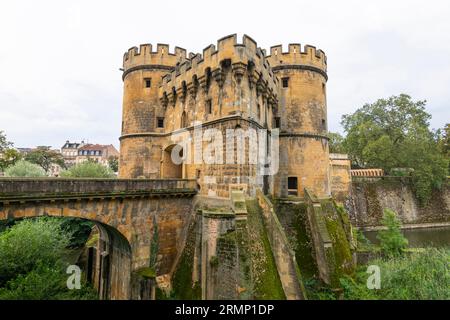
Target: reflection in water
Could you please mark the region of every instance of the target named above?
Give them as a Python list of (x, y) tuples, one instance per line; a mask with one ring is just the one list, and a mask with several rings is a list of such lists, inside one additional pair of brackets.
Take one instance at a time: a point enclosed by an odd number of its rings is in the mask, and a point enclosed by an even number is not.
[[(450, 246), (450, 226), (448, 227), (429, 228), (415, 229), (408, 229), (402, 230), (404, 236), (408, 239), (409, 243), (409, 247), (427, 247), (431, 246), (436, 247), (441, 247)], [(377, 231), (363, 231), (364, 235), (374, 244), (378, 244), (379, 242), (377, 238)]]

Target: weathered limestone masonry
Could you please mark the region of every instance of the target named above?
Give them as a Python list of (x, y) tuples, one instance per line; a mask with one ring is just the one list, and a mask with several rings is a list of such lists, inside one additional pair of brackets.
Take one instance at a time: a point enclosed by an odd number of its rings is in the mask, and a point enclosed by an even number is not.
[(387, 208), (395, 211), (405, 226), (419, 224), (428, 225), (446, 223), (450, 223), (450, 182), (449, 178), (440, 191), (434, 191), (431, 199), (427, 206), (421, 206), (416, 197), (412, 188), (411, 181), (406, 177), (375, 177), (371, 178), (357, 177), (352, 177), (352, 185), (351, 194), (346, 203), (346, 207), (348, 211), (353, 225), (364, 228), (380, 226), (383, 215), (383, 210)]
[[(247, 221), (244, 196), (242, 192), (234, 191), (231, 199), (231, 203), (226, 207), (218, 207), (200, 210), (201, 216), (201, 230), (200, 247), (196, 254), (202, 256), (196, 260), (201, 260), (200, 276), (201, 280), (202, 295), (202, 299), (251, 299), (253, 295), (251, 274), (249, 273), (250, 267), (249, 254), (247, 249), (248, 239)], [(234, 204), (239, 202), (238, 209)]]
[[(141, 281), (135, 281), (135, 275), (143, 268), (152, 267), (157, 276), (167, 275), (169, 280), (178, 257), (183, 249), (188, 226), (193, 214), (192, 198), (196, 193), (196, 184), (194, 180), (123, 180), (101, 179), (18, 179), (0, 178), (0, 220), (44, 216), (73, 217), (91, 220), (96, 223), (100, 231), (100, 239), (97, 249), (96, 265), (92, 268), (99, 271), (96, 277), (98, 282), (93, 284), (99, 289), (101, 299), (142, 299)], [(156, 257), (152, 257), (152, 243), (156, 243)], [(153, 267), (149, 265), (152, 260), (156, 261)]]
[(277, 115), (280, 119), (281, 134), (280, 141), (280, 167), (279, 174), (275, 177), (274, 192), (275, 196), (284, 197), (288, 195), (288, 190), (292, 189), (288, 184), (288, 178), (297, 178), (296, 191), (298, 196), (303, 196), (303, 188), (309, 188), (319, 196), (330, 195), (329, 176), (329, 153), (327, 133), (327, 106), (326, 101), (327, 59), (323, 51), (307, 45), (302, 52), (300, 44), (290, 44), (287, 52), (282, 52), (282, 45), (271, 47), (270, 54), (267, 58), (274, 73), (281, 81), (279, 92), (280, 107)]
[(330, 168), (331, 194), (333, 198), (338, 202), (342, 204), (346, 201), (351, 192), (352, 181), (350, 172), (351, 168), (351, 162), (349, 159), (347, 154), (336, 154), (332, 153), (334, 154), (330, 154)]
[(296, 261), (295, 253), (294, 253), (289, 244), (288, 240), (271, 203), (260, 190), (257, 190), (257, 199), (262, 211), (267, 232), (279, 275), (285, 295), (288, 300), (295, 300), (306, 299), (306, 292), (304, 288), (300, 271)]
[[(174, 53), (170, 53), (168, 45), (158, 44), (154, 52), (150, 43), (132, 48), (124, 55), (123, 64), (124, 91), (120, 166), (119, 175), (123, 178), (182, 178), (197, 179), (201, 194), (228, 198), (232, 189), (244, 190), (254, 197), (256, 188), (262, 188), (268, 192), (284, 197), (290, 192), (301, 196), (306, 186), (319, 195), (330, 195), (327, 126), (326, 97), (326, 58), (324, 53), (311, 46), (305, 46), (303, 51), (299, 44), (290, 44), (288, 52), (283, 53), (281, 46), (272, 47), (269, 57), (248, 35), (243, 37), (242, 43), (238, 43), (236, 34), (219, 39), (217, 46), (211, 45), (204, 49), (202, 54), (186, 54), (186, 50), (176, 47)], [(200, 123), (204, 129), (219, 129), (225, 139), (227, 129), (267, 129), (270, 136), (274, 136), (275, 129), (280, 129), (280, 169), (275, 178), (257, 175), (256, 168), (264, 159), (258, 158), (259, 164), (217, 163), (194, 163), (195, 153), (209, 142), (190, 140), (180, 153), (184, 158), (183, 164), (175, 164), (171, 159), (171, 153), (176, 144), (195, 132), (195, 127)], [(236, 150), (238, 141), (227, 144), (222, 148)], [(246, 146), (244, 157), (248, 159), (248, 142), (244, 142)]]
[(350, 222), (345, 211), (337, 208), (331, 199), (319, 199), (305, 188), (305, 199), (308, 206), (307, 211), (309, 226), (313, 243), (313, 252), (318, 270), (321, 280), (335, 288), (340, 288), (339, 278), (346, 274), (352, 274), (355, 266), (353, 256), (354, 246)]

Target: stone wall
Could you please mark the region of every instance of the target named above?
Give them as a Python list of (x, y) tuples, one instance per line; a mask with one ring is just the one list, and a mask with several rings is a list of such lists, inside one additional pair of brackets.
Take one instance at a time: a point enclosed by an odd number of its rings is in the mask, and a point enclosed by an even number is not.
[(264, 196), (260, 190), (257, 190), (257, 199), (260, 207), (261, 207), (267, 234), (273, 252), (279, 275), (287, 300), (297, 300), (306, 299), (305, 291), (303, 285), (301, 275), (296, 261), (295, 254), (290, 246), (287, 238), (270, 201)]
[(351, 163), (347, 154), (330, 154), (330, 168), (331, 194), (333, 198), (336, 201), (340, 203), (344, 203), (351, 191), (351, 181), (352, 181), (350, 172), (351, 168)]
[(305, 199), (308, 206), (307, 212), (311, 235), (313, 242), (313, 251), (321, 280), (334, 288), (340, 288), (339, 278), (346, 274), (352, 274), (355, 267), (352, 254), (354, 247), (351, 226), (346, 213), (342, 208), (337, 208), (332, 199), (319, 199), (313, 194), (305, 189)]
[(1, 178), (0, 183), (0, 220), (28, 218), (42, 216), (71, 217), (90, 220), (98, 223), (101, 233), (101, 247), (98, 251), (97, 261), (102, 261), (102, 273), (105, 279), (100, 279), (98, 287), (102, 298), (117, 299), (141, 299), (140, 288), (131, 288), (130, 280), (134, 277), (129, 275), (150, 266), (153, 242), (157, 244), (155, 263), (152, 267), (157, 276), (171, 275), (183, 247), (192, 215), (193, 196), (196, 192), (195, 181), (181, 180), (158, 181), (152, 180), (77, 179), (19, 179)]
[(415, 195), (409, 178), (394, 177), (372, 178), (363, 178), (353, 177), (351, 198), (346, 202), (346, 207), (349, 213), (352, 224), (359, 227), (369, 227), (380, 226), (384, 208), (389, 208), (397, 213), (403, 224), (412, 224), (435, 223), (450, 222), (450, 186), (448, 182), (444, 185), (440, 191), (434, 191), (431, 199), (427, 206), (421, 206)]

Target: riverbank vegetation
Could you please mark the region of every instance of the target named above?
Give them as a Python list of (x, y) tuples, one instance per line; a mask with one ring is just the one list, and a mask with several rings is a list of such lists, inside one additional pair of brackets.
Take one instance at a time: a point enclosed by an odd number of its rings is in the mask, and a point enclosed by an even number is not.
[[(369, 262), (358, 266), (357, 272), (354, 277), (345, 277), (340, 279), (343, 290), (343, 298), (351, 300), (425, 300), (450, 299), (450, 289), (448, 285), (450, 281), (450, 248), (408, 248), (408, 242), (400, 230), (400, 222), (392, 210), (385, 210), (382, 222), (386, 229), (378, 232), (379, 246), (372, 245), (360, 232), (357, 237), (358, 247), (361, 251), (371, 252), (373, 257)], [(367, 271), (369, 266), (378, 266), (380, 271), (380, 289), (369, 289), (367, 283), (372, 274)]]
[(64, 225), (62, 220), (57, 218), (36, 218), (22, 220), (0, 233), (0, 299), (34, 299), (38, 300), (59, 299), (96, 299), (98, 294), (86, 283), (81, 282), (81, 290), (68, 290), (67, 281), (70, 275), (66, 273), (66, 268), (70, 264), (67, 258), (70, 248), (73, 235)]

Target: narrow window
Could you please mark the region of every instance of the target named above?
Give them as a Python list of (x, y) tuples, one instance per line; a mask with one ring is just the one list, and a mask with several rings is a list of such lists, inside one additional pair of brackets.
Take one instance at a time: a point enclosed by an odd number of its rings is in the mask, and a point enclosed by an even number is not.
[(298, 182), (297, 177), (288, 177), (288, 195), (292, 195), (297, 196), (298, 194)]
[(281, 122), (281, 121), (280, 117), (275, 117), (275, 128), (280, 128)]
[(186, 112), (184, 112), (182, 113), (181, 122), (181, 128), (184, 128), (188, 126), (187, 119), (187, 117)]
[(212, 114), (212, 100), (210, 99), (209, 98), (206, 102), (206, 113), (208, 114)]
[(200, 179), (201, 175), (201, 170), (197, 169), (196, 172), (196, 178), (199, 179)]
[(324, 119), (322, 119), (322, 126), (323, 130), (326, 130), (326, 120)]
[(326, 88), (325, 84), (323, 82), (322, 85), (322, 89), (324, 94), (325, 94)]
[(150, 88), (151, 86), (151, 78), (145, 78), (144, 80), (145, 88)]
[(261, 109), (259, 103), (257, 106), (257, 115), (259, 121), (261, 118)]
[(282, 84), (283, 88), (288, 88), (289, 84), (289, 77), (284, 77), (286, 78), (282, 78)]
[(160, 128), (164, 128), (164, 118), (162, 117), (158, 117), (157, 120), (157, 127)]

